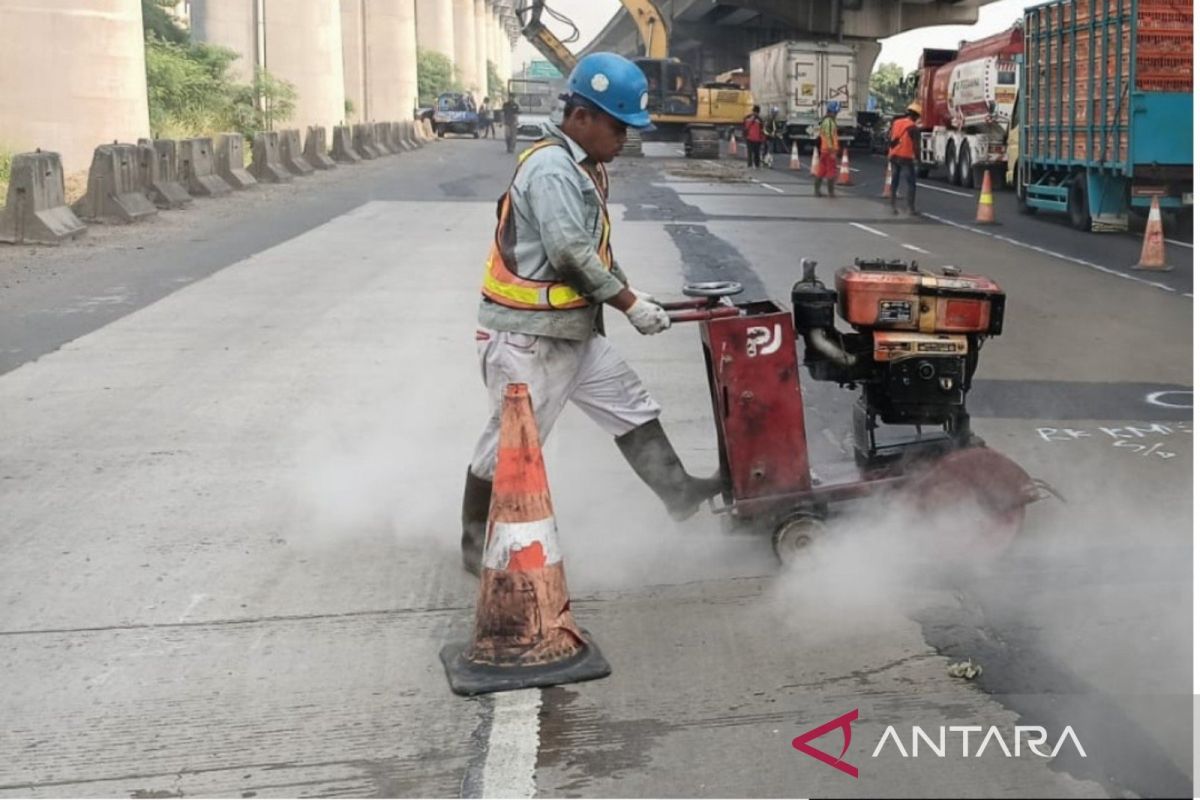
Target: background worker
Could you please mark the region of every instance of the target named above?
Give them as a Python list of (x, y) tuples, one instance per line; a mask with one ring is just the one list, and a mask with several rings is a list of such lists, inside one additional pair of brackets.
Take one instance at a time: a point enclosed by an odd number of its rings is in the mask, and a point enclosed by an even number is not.
[(467, 472), (462, 509), (462, 556), (465, 569), (479, 575), (498, 447), (501, 402), (508, 382), (527, 383), (541, 439), (545, 441), (568, 399), (610, 434), (639, 477), (661, 498), (674, 518), (683, 519), (695, 513), (701, 503), (721, 490), (718, 479), (697, 479), (686, 472), (658, 420), (661, 408), (603, 334), (602, 307), (608, 304), (624, 314), (642, 335), (657, 334), (671, 326), (667, 312), (646, 294), (633, 289), (612, 256), (606, 167), (621, 151), (628, 127), (649, 128), (646, 76), (631, 61), (612, 53), (593, 53), (580, 60), (570, 76), (560, 123), (548, 122), (545, 137), (522, 154), (510, 186), (498, 205), (498, 222), (484, 277), (475, 338), (491, 412)]
[(505, 132), (506, 151), (509, 153), (514, 153), (518, 123), (518, 118), (520, 110), (519, 106), (510, 93), (502, 107), (502, 116)]
[(915, 215), (916, 171), (916, 157), (919, 150), (920, 127), (916, 124), (922, 112), (921, 104), (914, 102), (907, 107), (905, 116), (899, 118), (894, 121), (890, 130), (888, 157), (892, 166), (891, 197), (891, 207), (893, 214), (898, 214), (897, 199), (902, 170), (906, 170), (906, 200), (908, 215)]
[(780, 110), (778, 106), (771, 106), (765, 125), (765, 132), (768, 143), (768, 152), (787, 154), (787, 150), (783, 136), (785, 127), (780, 115)]
[(835, 182), (838, 171), (837, 155), (840, 149), (836, 115), (840, 109), (839, 101), (829, 101), (826, 106), (826, 113), (819, 123), (817, 141), (819, 155), (816, 175), (814, 175), (816, 196), (822, 196), (821, 184), (824, 179), (828, 182), (829, 197), (835, 197)]
[(482, 138), (495, 137), (493, 114), (489, 97), (484, 97), (481, 103), (479, 113), (479, 126)]
[(754, 105), (751, 113), (746, 116), (743, 121), (743, 132), (747, 150), (747, 168), (761, 168), (761, 156), (763, 145), (765, 141), (765, 130), (764, 123), (760, 115), (760, 106)]

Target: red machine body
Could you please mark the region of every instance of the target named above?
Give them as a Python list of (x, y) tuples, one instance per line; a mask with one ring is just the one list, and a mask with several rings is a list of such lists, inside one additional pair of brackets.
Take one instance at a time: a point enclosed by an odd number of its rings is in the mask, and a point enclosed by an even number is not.
[(810, 490), (812, 486), (794, 330), (791, 312), (768, 300), (739, 306), (744, 315), (706, 320), (701, 323), (701, 338), (707, 365), (722, 470), (735, 501), (756, 500)]

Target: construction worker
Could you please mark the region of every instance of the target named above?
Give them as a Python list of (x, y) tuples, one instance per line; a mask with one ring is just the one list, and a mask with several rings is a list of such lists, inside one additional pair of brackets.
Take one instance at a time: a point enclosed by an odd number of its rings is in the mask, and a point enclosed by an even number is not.
[(772, 106), (769, 112), (765, 127), (768, 144), (768, 153), (786, 153), (787, 149), (784, 139), (785, 126), (783, 121), (780, 117), (780, 110), (778, 106)]
[(489, 97), (483, 97), (479, 111), (479, 125), (482, 138), (495, 137), (493, 114)]
[(608, 183), (605, 165), (621, 152), (627, 127), (650, 128), (646, 77), (634, 63), (616, 54), (603, 52), (585, 55), (570, 74), (560, 121), (545, 124), (545, 136), (522, 154), (508, 190), (498, 203), (498, 223), (484, 275), (475, 342), (490, 403), (490, 417), (479, 439), (466, 478), (462, 509), (462, 556), (465, 569), (479, 575), (497, 454), (502, 397), (509, 382), (527, 383), (540, 435), (545, 440), (568, 399), (615, 438), (618, 448), (636, 472), (663, 501), (674, 518), (686, 519), (721, 488), (718, 479), (699, 479), (687, 474), (658, 420), (661, 408), (603, 334), (602, 309), (606, 304), (622, 312), (642, 335), (661, 333), (671, 325), (667, 312), (648, 295), (633, 289), (613, 258), (607, 207)]
[(838, 172), (838, 163), (837, 156), (840, 146), (836, 116), (840, 109), (840, 102), (830, 100), (826, 105), (826, 112), (818, 126), (817, 144), (819, 153), (817, 170), (814, 176), (816, 197), (822, 196), (821, 185), (823, 180), (827, 181), (830, 198), (835, 196), (835, 183)]
[(916, 169), (916, 160), (919, 149), (920, 129), (917, 123), (923, 110), (919, 103), (913, 102), (906, 108), (906, 114), (893, 122), (890, 132), (888, 157), (892, 167), (891, 196), (891, 207), (893, 214), (898, 214), (897, 203), (898, 188), (900, 183), (901, 170), (907, 170), (906, 186), (906, 200), (908, 215), (915, 215)]
[(502, 107), (502, 115), (505, 131), (506, 151), (509, 153), (514, 153), (520, 108), (510, 93)]
[(743, 132), (747, 150), (747, 168), (761, 168), (761, 158), (762, 150), (766, 140), (764, 123), (760, 115), (760, 106), (754, 105), (751, 113), (743, 119)]

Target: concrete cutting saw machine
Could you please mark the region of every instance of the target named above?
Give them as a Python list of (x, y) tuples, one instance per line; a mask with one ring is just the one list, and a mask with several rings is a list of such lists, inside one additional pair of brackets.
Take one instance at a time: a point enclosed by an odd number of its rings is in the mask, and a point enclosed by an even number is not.
[[(733, 302), (743, 288), (735, 282), (694, 283), (682, 288), (687, 300), (664, 304), (674, 322), (698, 321), (716, 426), (724, 504), (714, 510), (739, 522), (771, 531), (775, 553), (786, 563), (804, 550), (843, 504), (882, 492), (894, 492), (898, 501), (911, 503), (918, 515), (950, 508), (970, 507), (960, 541), (971, 553), (998, 553), (1009, 544), (1023, 523), (1026, 506), (1053, 491), (972, 433), (966, 401), (983, 342), (1003, 330), (1005, 294), (993, 280), (948, 267), (924, 271), (913, 261), (859, 260), (837, 270), (833, 289), (816, 278), (816, 262), (803, 260), (803, 278), (793, 286), (790, 311), (770, 300)], [(798, 352), (811, 377), (859, 393), (852, 407), (853, 462), (823, 465), (818, 473), (810, 462)], [(845, 333), (835, 325), (835, 314), (853, 330)]]

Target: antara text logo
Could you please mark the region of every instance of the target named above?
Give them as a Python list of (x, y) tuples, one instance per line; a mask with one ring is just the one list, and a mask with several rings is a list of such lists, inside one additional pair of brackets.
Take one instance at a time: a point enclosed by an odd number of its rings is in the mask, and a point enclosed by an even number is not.
[[(929, 731), (920, 726), (912, 726), (908, 736), (902, 737), (895, 726), (889, 725), (882, 734), (870, 757), (877, 758), (886, 750), (894, 750), (903, 758), (942, 757), (980, 758), (991, 748), (1009, 758), (1028, 757), (1054, 758), (1064, 746), (1073, 747), (1080, 757), (1086, 758), (1087, 754), (1071, 726), (1066, 726), (1051, 748), (1049, 731), (1042, 726), (1018, 725), (1008, 732), (998, 726), (960, 725), (939, 726)], [(854, 778), (859, 776), (859, 768), (844, 759), (852, 742), (852, 723), (858, 720), (860, 710), (854, 709), (796, 737), (791, 743), (794, 748)], [(836, 730), (841, 730), (842, 750), (836, 757), (815, 747), (810, 743)]]

